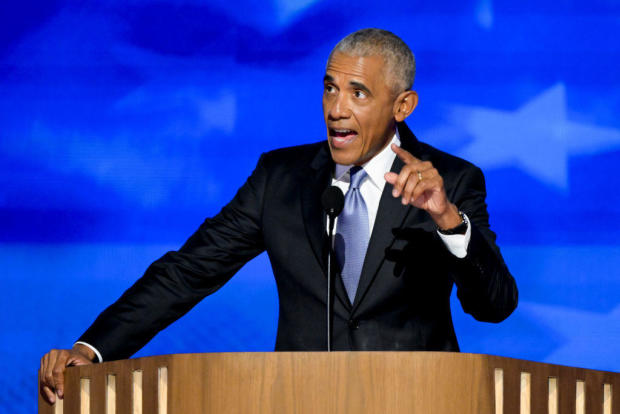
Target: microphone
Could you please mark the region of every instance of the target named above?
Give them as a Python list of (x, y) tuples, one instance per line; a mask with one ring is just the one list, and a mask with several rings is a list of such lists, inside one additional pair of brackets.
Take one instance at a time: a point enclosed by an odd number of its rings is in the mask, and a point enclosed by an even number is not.
[(329, 186), (323, 193), (321, 197), (322, 205), (328, 219), (328, 236), (329, 242), (327, 260), (327, 351), (331, 353), (332, 343), (333, 300), (333, 288), (332, 267), (331, 260), (333, 244), (333, 231), (336, 217), (341, 213), (344, 207), (344, 195), (341, 189), (336, 186)]
[(330, 220), (330, 223), (333, 227), (334, 218), (338, 216), (342, 211), (344, 207), (344, 195), (342, 191), (339, 187), (335, 186), (329, 186), (323, 193), (321, 199), (322, 205), (325, 212)]

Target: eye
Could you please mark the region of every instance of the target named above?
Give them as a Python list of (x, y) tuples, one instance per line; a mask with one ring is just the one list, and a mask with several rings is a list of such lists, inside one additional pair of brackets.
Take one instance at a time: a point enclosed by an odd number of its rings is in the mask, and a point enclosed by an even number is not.
[(357, 98), (363, 99), (367, 97), (366, 93), (364, 91), (360, 90), (355, 90), (354, 95)]
[(325, 84), (324, 87), (324, 92), (327, 93), (333, 93), (335, 90), (334, 86), (330, 84)]

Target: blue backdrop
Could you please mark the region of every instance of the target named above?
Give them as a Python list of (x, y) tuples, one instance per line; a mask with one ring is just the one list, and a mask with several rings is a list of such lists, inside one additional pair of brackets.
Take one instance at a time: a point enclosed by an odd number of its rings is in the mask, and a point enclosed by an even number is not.
[[(361, 27), (383, 27), (401, 36), (415, 52), (419, 67), (415, 86), (421, 103), (407, 123), (421, 139), (478, 164), (486, 172), (491, 222), (507, 262), (520, 285), (520, 308), (500, 325), (477, 323), (454, 302), (453, 312), (462, 350), (600, 369), (620, 371), (620, 174), (616, 173), (620, 158), (620, 5), (615, 0), (567, 1), (539, 0), (392, 1), (387, 4), (365, 0), (343, 3), (324, 0), (220, 1), (181, 0), (85, 2), (68, 0), (7, 2), (0, 13), (0, 270), (4, 296), (0, 303), (0, 412), (18, 402), (19, 412), (35, 412), (36, 373), (41, 355), (52, 347), (69, 347), (102, 309), (113, 301), (157, 258), (180, 245), (205, 218), (216, 213), (248, 176), (262, 151), (325, 139), (321, 107), (322, 78), (326, 56), (339, 38)], [(137, 355), (189, 352), (273, 350), (277, 317), (277, 296), (268, 261), (262, 255), (243, 269), (231, 282), (161, 334)]]

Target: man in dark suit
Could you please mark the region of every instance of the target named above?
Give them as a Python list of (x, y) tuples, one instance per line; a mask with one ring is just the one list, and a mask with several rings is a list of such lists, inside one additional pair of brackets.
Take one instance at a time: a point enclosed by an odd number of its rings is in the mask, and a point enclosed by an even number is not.
[(330, 55), (324, 79), (323, 107), (328, 136), (327, 142), (282, 149), (263, 154), (250, 178), (217, 216), (206, 220), (178, 251), (168, 253), (149, 267), (144, 275), (119, 300), (102, 313), (71, 350), (53, 350), (41, 359), (42, 393), (49, 402), (62, 395), (64, 366), (130, 357), (162, 329), (191, 309), (196, 303), (223, 285), (245, 263), (266, 249), (269, 256), (278, 288), (280, 307), (276, 350), (324, 350), (326, 346), (326, 253), (329, 248), (325, 218), (320, 202), (321, 194), (331, 183), (346, 191), (345, 207), (336, 224), (337, 235), (334, 247), (340, 270), (335, 287), (333, 326), (333, 350), (434, 350), (459, 351), (450, 313), (450, 293), (455, 283), (463, 309), (481, 321), (499, 322), (507, 317), (517, 305), (517, 288), (494, 242), (495, 237), (489, 228), (483, 175), (476, 166), (419, 142), (403, 122), (417, 105), (418, 95), (411, 89), (416, 64), (408, 47), (396, 35), (377, 29), (366, 29), (353, 33), (338, 43)]

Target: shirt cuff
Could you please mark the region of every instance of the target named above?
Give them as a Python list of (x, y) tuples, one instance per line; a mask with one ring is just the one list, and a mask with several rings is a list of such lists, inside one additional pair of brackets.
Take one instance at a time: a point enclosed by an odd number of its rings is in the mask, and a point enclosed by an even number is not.
[(76, 341), (74, 345), (79, 344), (83, 345), (87, 347), (92, 350), (95, 354), (97, 358), (99, 363), (104, 362), (100, 353), (96, 348), (89, 344), (85, 342), (80, 341)]
[(471, 236), (471, 223), (468, 217), (464, 215), (468, 224), (467, 225), (467, 229), (465, 234), (461, 234), (447, 235), (437, 232), (447, 249), (455, 256), (461, 259), (466, 257), (467, 253), (467, 249)]

